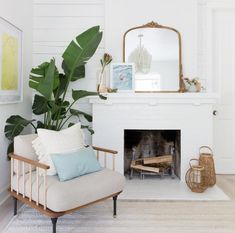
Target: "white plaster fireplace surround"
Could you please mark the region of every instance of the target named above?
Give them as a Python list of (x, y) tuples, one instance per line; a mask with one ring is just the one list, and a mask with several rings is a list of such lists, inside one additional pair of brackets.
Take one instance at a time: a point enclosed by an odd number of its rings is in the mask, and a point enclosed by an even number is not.
[[(115, 149), (119, 152), (116, 161), (116, 170), (123, 173), (124, 161), (124, 129), (144, 129), (142, 130), (174, 129), (181, 130), (181, 180), (184, 181), (185, 174), (189, 166), (189, 160), (194, 157), (198, 157), (198, 148), (202, 145), (208, 145), (212, 147), (213, 137), (213, 117), (212, 113), (213, 109), (213, 104), (216, 103), (217, 95), (213, 93), (155, 93), (151, 94), (145, 93), (141, 94), (133, 93), (116, 93), (116, 94), (107, 94), (108, 100), (101, 100), (97, 97), (93, 97), (89, 98), (93, 111), (93, 128), (95, 132), (93, 136), (93, 145)], [(111, 160), (109, 161), (111, 165)]]

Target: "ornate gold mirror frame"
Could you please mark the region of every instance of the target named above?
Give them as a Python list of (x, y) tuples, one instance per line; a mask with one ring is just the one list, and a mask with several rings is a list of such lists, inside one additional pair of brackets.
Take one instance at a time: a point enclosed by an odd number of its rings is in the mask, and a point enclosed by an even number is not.
[[(179, 48), (179, 90), (177, 91), (155, 91), (153, 92), (166, 93), (171, 93), (184, 92), (185, 90), (185, 85), (183, 80), (183, 76), (182, 57), (182, 46), (181, 35), (179, 31), (174, 28), (166, 26), (161, 25), (153, 21), (144, 25), (131, 28), (125, 32), (124, 36), (123, 37), (123, 62), (126, 62), (125, 59), (126, 38), (127, 34), (131, 31), (138, 29), (147, 28), (152, 28), (167, 29), (173, 31), (178, 34)], [(135, 91), (138, 92), (143, 92), (141, 91)], [(152, 92), (151, 90), (150, 92)]]

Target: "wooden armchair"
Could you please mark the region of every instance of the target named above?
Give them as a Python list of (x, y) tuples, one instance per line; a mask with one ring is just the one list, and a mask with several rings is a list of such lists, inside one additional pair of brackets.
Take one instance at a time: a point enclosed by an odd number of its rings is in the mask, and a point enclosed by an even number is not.
[[(115, 169), (115, 158), (117, 155), (117, 151), (102, 148), (93, 146), (94, 150), (96, 150), (98, 160), (103, 159), (104, 168), (101, 172), (97, 172), (73, 179), (72, 181), (60, 182), (56, 176), (47, 176), (47, 170), (49, 166), (38, 162), (29, 158), (27, 158), (22, 155), (10, 154), (11, 160), (11, 186), (9, 191), (14, 201), (14, 215), (17, 215), (17, 200), (18, 200), (30, 206), (45, 215), (51, 218), (53, 226), (53, 233), (56, 233), (56, 225), (58, 217), (62, 216), (69, 213), (92, 204), (113, 197), (113, 216), (116, 217), (116, 205), (117, 197), (122, 191), (124, 184), (124, 177), (120, 174), (114, 171)], [(84, 178), (87, 185), (88, 194), (91, 192), (96, 194), (94, 195), (87, 195), (86, 200), (79, 199), (79, 194), (82, 191), (79, 182), (84, 182)], [(74, 189), (75, 195), (67, 198), (69, 200), (61, 200), (59, 190), (67, 190), (70, 186)], [(107, 165), (108, 156), (111, 156), (112, 164), (112, 169), (106, 169)], [(61, 207), (57, 207), (55, 202), (54, 204), (55, 194), (59, 202), (64, 202)], [(94, 180), (107, 180), (105, 182), (101, 182), (94, 186)], [(39, 176), (39, 169), (43, 169), (43, 176)], [(65, 202), (72, 199), (72, 203), (66, 204)], [(53, 191), (52, 185), (58, 188)], [(82, 188), (86, 191), (86, 187)], [(68, 205), (68, 209), (64, 206)]]

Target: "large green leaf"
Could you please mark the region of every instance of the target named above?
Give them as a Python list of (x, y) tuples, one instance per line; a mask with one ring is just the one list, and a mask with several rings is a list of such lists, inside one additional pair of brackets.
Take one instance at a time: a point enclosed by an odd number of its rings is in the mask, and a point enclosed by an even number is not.
[(72, 82), (79, 80), (77, 79), (85, 78), (85, 67), (83, 64), (82, 66), (78, 66), (74, 71), (73, 73), (73, 77), (71, 79)]
[(14, 137), (18, 135), (22, 132), (24, 128), (33, 122), (35, 120), (29, 120), (25, 119), (18, 115), (14, 115), (10, 117), (6, 120), (6, 125), (4, 129), (5, 136), (10, 140), (13, 141)]
[(74, 109), (70, 109), (70, 113), (74, 116), (81, 117), (79, 116), (84, 116), (84, 117), (88, 122), (92, 122), (92, 116), (89, 114), (85, 113), (85, 112)]
[(53, 93), (54, 91), (54, 96), (56, 100), (58, 98), (65, 92), (68, 81), (68, 80), (67, 76), (61, 73), (59, 75), (59, 84), (57, 88), (55, 89), (54, 89)]
[(105, 100), (107, 99), (107, 97), (102, 95), (97, 92), (93, 92), (82, 90), (72, 90), (72, 97), (74, 101), (76, 101), (82, 98), (84, 98), (90, 96), (99, 96), (100, 99)]
[(82, 98), (90, 96), (95, 96), (100, 95), (96, 92), (91, 92), (83, 90), (72, 90), (72, 97), (74, 101), (76, 101)]
[[(79, 79), (85, 78), (85, 66), (84, 65), (76, 67), (73, 73), (72, 72), (71, 81), (73, 82), (78, 80)], [(62, 65), (62, 67), (67, 77), (70, 75), (70, 71), (67, 66), (65, 62), (63, 60)]]
[(73, 39), (65, 51), (62, 56), (64, 60), (66, 67), (70, 72), (70, 76), (72, 77), (75, 75), (73, 75), (77, 67), (85, 65), (90, 58), (92, 57), (99, 45), (101, 41), (102, 37), (102, 32), (99, 31), (101, 27), (97, 26), (96, 26), (89, 29), (76, 37), (75, 42)]
[(31, 73), (35, 74), (40, 77), (45, 77), (47, 70), (49, 66), (49, 63), (47, 62), (43, 62), (43, 63), (38, 66), (39, 67), (33, 68), (32, 69), (33, 72)]
[(58, 87), (59, 83), (59, 74), (57, 69), (55, 65), (55, 60), (53, 59), (51, 59), (50, 63), (45, 62), (36, 68), (34, 68), (31, 70), (30, 77), (29, 86), (34, 89), (38, 91), (41, 94), (47, 99), (50, 100), (52, 96), (53, 90), (54, 90)]
[(43, 114), (47, 112), (49, 108), (48, 107), (48, 101), (45, 97), (35, 94), (34, 98), (33, 107), (32, 105), (33, 112), (35, 115), (39, 115)]

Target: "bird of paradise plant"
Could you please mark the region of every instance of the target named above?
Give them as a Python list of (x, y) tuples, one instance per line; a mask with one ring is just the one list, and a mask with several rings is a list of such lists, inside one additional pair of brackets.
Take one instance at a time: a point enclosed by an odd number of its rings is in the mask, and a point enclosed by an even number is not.
[[(59, 131), (66, 125), (70, 126), (74, 123), (69, 122), (72, 116), (78, 117), (80, 121), (84, 117), (88, 122), (92, 122), (92, 116), (84, 112), (74, 108), (73, 107), (76, 102), (85, 97), (99, 95), (100, 97), (106, 99), (97, 92), (82, 90), (72, 90), (72, 102), (68, 101), (67, 96), (69, 85), (73, 82), (85, 77), (85, 65), (88, 61), (95, 53), (102, 39), (102, 33), (99, 26), (96, 26), (91, 28), (79, 35), (73, 40), (70, 43), (63, 53), (62, 58), (63, 58), (62, 65), (63, 72), (59, 72), (55, 64), (55, 60), (53, 57), (49, 62), (45, 62), (36, 67), (31, 70), (29, 80), (29, 86), (37, 92), (34, 97), (32, 108), (33, 113), (36, 115), (42, 115), (42, 121), (33, 119), (26, 119), (21, 116), (17, 115), (10, 116), (6, 121), (6, 125), (4, 131), (6, 136), (10, 142), (8, 149), (8, 153), (13, 152), (13, 141), (14, 137), (22, 133), (23, 129), (28, 126), (32, 126), (37, 133), (37, 128), (44, 128)], [(87, 125), (83, 125), (82, 127), (87, 129), (92, 132), (92, 129)]]

